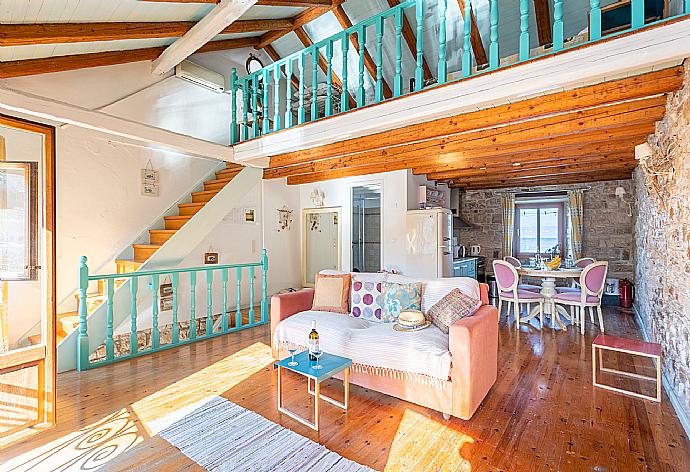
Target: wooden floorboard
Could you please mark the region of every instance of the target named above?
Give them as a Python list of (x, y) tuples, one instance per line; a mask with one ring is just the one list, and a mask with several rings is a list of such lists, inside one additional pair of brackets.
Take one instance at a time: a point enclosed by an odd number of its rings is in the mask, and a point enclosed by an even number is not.
[[(350, 410), (346, 413), (326, 403), (322, 408), (322, 429), (319, 434), (280, 414), (276, 407), (276, 373), (272, 367), (267, 325), (82, 373), (70, 372), (58, 376), (58, 426), (2, 452), (2, 461), (13, 470), (81, 470), (101, 465), (107, 470), (202, 470), (199, 466), (153, 432), (150, 422), (210, 395), (222, 396), (318, 442), (348, 458), (378, 470), (423, 471), (449, 470), (468, 471), (690, 471), (690, 445), (665, 393), (661, 405), (591, 387), (591, 342), (597, 331), (589, 326), (584, 337), (573, 328), (562, 332), (522, 325), (518, 331), (502, 317), (500, 330), (499, 379), (471, 421), (443, 420), (440, 413), (353, 385)], [(287, 406), (307, 416), (312, 407), (302, 378), (287, 374), (285, 386)], [(640, 338), (633, 315), (606, 308), (607, 333)], [(614, 355), (606, 359), (613, 366), (648, 373), (648, 366), (623, 355)], [(335, 381), (327, 383), (324, 393), (341, 396), (342, 383)]]

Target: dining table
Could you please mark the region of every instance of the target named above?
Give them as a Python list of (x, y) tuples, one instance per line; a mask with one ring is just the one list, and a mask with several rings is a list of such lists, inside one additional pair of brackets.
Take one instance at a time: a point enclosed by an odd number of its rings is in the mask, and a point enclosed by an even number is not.
[[(561, 315), (570, 322), (572, 322), (571, 316), (565, 308), (555, 303), (554, 297), (557, 293), (556, 288), (556, 281), (559, 279), (579, 279), (581, 273), (583, 269), (575, 267), (571, 268), (560, 268), (553, 270), (543, 267), (536, 267), (523, 266), (516, 269), (519, 275), (528, 277), (541, 279), (541, 294), (544, 298), (544, 315), (551, 315), (552, 321), (552, 327), (564, 330), (566, 326), (562, 321), (560, 317)], [(540, 313), (538, 305), (525, 317), (520, 319), (520, 322), (528, 322)]]

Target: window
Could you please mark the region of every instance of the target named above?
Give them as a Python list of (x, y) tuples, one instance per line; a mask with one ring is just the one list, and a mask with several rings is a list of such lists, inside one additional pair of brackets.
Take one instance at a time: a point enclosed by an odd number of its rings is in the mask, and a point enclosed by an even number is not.
[(531, 257), (538, 253), (544, 255), (555, 246), (559, 244), (562, 254), (565, 248), (565, 214), (563, 201), (544, 201), (542, 202), (516, 202), (514, 245), (513, 252), (515, 257), (522, 258)]
[(36, 234), (37, 216), (37, 164), (32, 162), (0, 162), (0, 280), (36, 280), (37, 248)]

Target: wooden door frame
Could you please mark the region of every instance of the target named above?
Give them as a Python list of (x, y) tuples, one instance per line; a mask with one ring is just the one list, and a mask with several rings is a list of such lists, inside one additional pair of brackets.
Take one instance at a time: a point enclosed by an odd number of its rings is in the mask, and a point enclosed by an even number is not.
[[(43, 136), (44, 155), (43, 160), (43, 186), (39, 189), (45, 197), (43, 204), (45, 219), (43, 230), (38, 232), (37, 236), (43, 238), (45, 263), (42, 268), (45, 274), (46, 312), (42, 319), (42, 344), (19, 349), (0, 355), (0, 374), (33, 366), (38, 366), (38, 420), (35, 429), (54, 425), (56, 418), (56, 341), (55, 333), (56, 313), (56, 208), (55, 204), (56, 182), (55, 166), (56, 162), (55, 127), (11, 116), (0, 114), (0, 126), (41, 135)], [(13, 436), (8, 436), (9, 443), (14, 441)]]

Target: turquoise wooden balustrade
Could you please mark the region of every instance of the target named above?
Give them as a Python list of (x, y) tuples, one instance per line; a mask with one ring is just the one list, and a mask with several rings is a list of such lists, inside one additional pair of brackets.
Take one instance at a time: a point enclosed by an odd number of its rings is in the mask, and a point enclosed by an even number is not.
[[(202, 267), (140, 271), (128, 273), (99, 275), (90, 275), (85, 255), (80, 259), (79, 280), (79, 322), (77, 344), (77, 370), (80, 371), (148, 354), (268, 323), (267, 279), (268, 263), (267, 253), (263, 249), (261, 261), (253, 263), (218, 265), (207, 265)], [(105, 356), (98, 360), (90, 360), (89, 335), (87, 319), (88, 312), (87, 295), (89, 282), (106, 283), (106, 302)], [(114, 313), (117, 308), (114, 303), (115, 280), (123, 280), (129, 283), (129, 313), (130, 317), (129, 352), (115, 354)], [(170, 340), (165, 342), (161, 338), (159, 320), (160, 315), (159, 296), (161, 281), (170, 279), (172, 295)], [(138, 333), (141, 328), (138, 322), (138, 305), (144, 290), (149, 291), (152, 314), (150, 344), (140, 349)], [(185, 278), (189, 279), (189, 336), (185, 339), (181, 338), (179, 330), (179, 295), (180, 281)], [(202, 274), (206, 293), (206, 308), (198, 331), (196, 299), (197, 274)], [(230, 322), (228, 307), (229, 274), (234, 273), (236, 279), (234, 324)], [(256, 318), (254, 289), (256, 268), (261, 269), (261, 286), (260, 315)], [(248, 286), (247, 323), (243, 318), (242, 283), (245, 279)], [(220, 274), (222, 295), (220, 302), (213, 297), (213, 279)]]
[[(489, 13), (486, 32), (480, 32), (480, 37), (488, 40), (488, 65), (478, 67), (473, 50), (473, 27), (477, 27), (471, 16), (476, 6), (472, 0), (460, 0), (464, 13), (455, 43), (463, 45), (458, 63), (448, 64), (448, 0), (407, 0), (242, 78), (233, 69), (230, 78), (232, 102), (231, 115), (231, 143), (235, 143), (351, 110), (350, 97), (354, 97), (354, 108), (360, 108), (384, 101), (384, 67), (391, 63), (388, 73), (392, 70), (393, 98), (449, 82), (449, 69), (458, 71), (457, 81), (500, 69), (505, 66), (560, 52), (581, 45), (582, 41), (572, 42), (564, 36), (564, 27), (570, 20), (564, 12), (565, 0), (552, 0), (552, 43), (537, 49), (533, 48), (537, 32), (530, 29), (530, 16), (534, 14), (533, 0), (520, 0), (502, 3), (504, 9), (514, 9), (512, 15), (499, 15), (499, 0), (488, 0)], [(674, 18), (690, 15), (690, 0), (683, 0), (679, 7), (682, 11), (672, 17), (651, 21), (646, 17), (645, 0), (630, 0), (628, 26), (613, 28), (611, 32), (603, 31), (601, 0), (589, 0), (584, 2), (584, 24), (577, 24), (575, 29), (587, 28), (587, 36), (584, 42), (589, 43), (639, 29)], [(332, 61), (357, 54), (357, 73), (350, 77), (346, 60), (337, 71)], [(414, 71), (403, 65), (403, 36), (414, 61)], [(425, 61), (438, 61), (430, 70), (437, 78), (425, 79)], [(510, 48), (501, 39), (502, 27), (512, 33)], [(325, 104), (321, 109), (318, 103), (318, 86), (325, 87)], [(436, 43), (426, 52), (424, 38), (429, 36), (431, 30)], [(430, 1), (437, 14), (424, 16), (425, 1)], [(335, 72), (340, 74), (343, 89), (334, 91)], [(375, 70), (369, 71), (365, 59), (366, 53), (371, 53)], [(350, 51), (350, 38), (354, 34), (359, 49)], [(507, 61), (500, 55), (513, 56), (507, 50), (515, 51), (515, 58)], [(407, 79), (412, 79), (412, 90), (403, 89)], [(311, 66), (311, 77), (305, 77), (305, 67)], [(413, 18), (415, 23), (408, 28), (403, 22)], [(324, 78), (320, 83), (319, 66), (324, 68)], [(367, 83), (373, 84), (373, 90), (367, 95)], [(414, 45), (408, 42), (410, 32), (414, 37)], [(238, 111), (237, 100), (243, 105), (243, 112)], [(295, 62), (299, 76), (293, 76)], [(286, 81), (281, 91), (280, 80)], [(518, 24), (505, 25), (507, 20)], [(393, 44), (392, 51), (385, 49)], [(337, 98), (340, 107), (334, 106)]]

